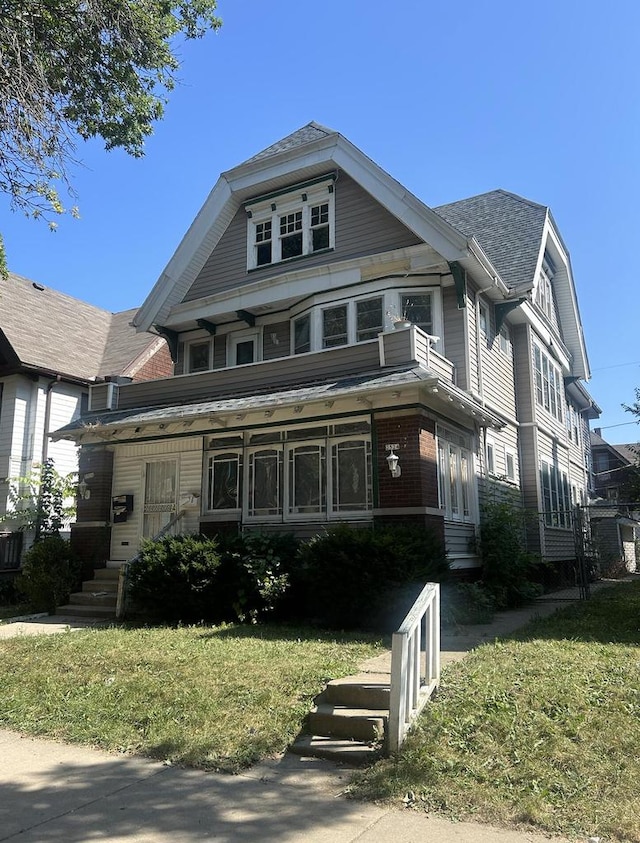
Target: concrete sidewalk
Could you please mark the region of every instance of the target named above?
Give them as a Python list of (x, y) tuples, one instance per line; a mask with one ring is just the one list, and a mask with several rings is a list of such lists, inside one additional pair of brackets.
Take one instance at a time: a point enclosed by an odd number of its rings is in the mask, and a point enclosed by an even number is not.
[[(542, 843), (549, 840), (547, 836), (471, 823), (454, 823), (408, 809), (382, 807), (345, 799), (350, 772), (322, 760), (288, 755), (254, 767), (236, 777), (168, 766), (152, 761), (26, 737), (0, 729), (0, 841), (19, 840), (23, 843), (46, 843), (52, 841), (83, 843), (97, 838), (117, 843), (188, 843), (199, 840), (214, 843), (300, 841), (307, 843), (479, 843)], [(491, 624), (460, 627), (442, 636), (442, 663), (462, 658), (469, 649), (514, 631), (533, 617), (544, 616), (579, 598), (576, 588), (550, 595), (523, 609), (499, 614)], [(91, 623), (51, 617), (0, 626), (0, 637), (61, 632), (85, 627)], [(377, 672), (388, 668), (389, 653), (365, 663), (363, 669)], [(598, 583), (594, 591), (614, 583)]]
[(331, 764), (317, 759), (302, 759), (287, 755), (275, 762), (260, 764), (237, 777), (176, 768), (138, 758), (117, 756), (90, 749), (23, 737), (11, 732), (0, 731), (0, 841), (18, 840), (22, 843), (83, 843), (96, 839), (119, 843), (190, 843), (194, 841), (237, 843), (243, 841), (325, 843), (403, 843), (544, 843), (546, 836), (497, 829), (473, 823), (452, 823), (409, 810), (391, 809), (348, 800), (342, 796), (349, 776)]

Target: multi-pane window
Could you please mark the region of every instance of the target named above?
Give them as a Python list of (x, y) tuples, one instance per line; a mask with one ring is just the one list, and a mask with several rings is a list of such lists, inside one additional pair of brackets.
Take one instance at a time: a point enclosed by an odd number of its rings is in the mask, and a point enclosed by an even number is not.
[(255, 243), (256, 265), (260, 266), (272, 263), (272, 222), (270, 219), (260, 223), (256, 223), (255, 228)]
[(211, 440), (207, 464), (207, 508), (210, 513), (243, 509), (247, 520), (264, 521), (293, 521), (311, 518), (322, 520), (369, 511), (372, 505), (371, 442), (369, 423), (357, 421), (309, 428), (295, 428), (246, 434), (246, 446), (229, 448), (224, 437)]
[(556, 270), (552, 258), (545, 252), (542, 269), (539, 275), (535, 298), (536, 303), (549, 319), (551, 318), (553, 310), (553, 300), (552, 281)]
[(303, 238), (302, 209), (282, 216), (280, 216), (280, 224), (281, 258), (283, 260), (303, 254)]
[(248, 202), (245, 206), (248, 218), (248, 238), (247, 261), (249, 269), (260, 267), (315, 253), (333, 247), (333, 229), (334, 207), (333, 179), (306, 186), (301, 184), (298, 189)]
[(495, 463), (495, 445), (493, 441), (487, 438), (486, 445), (486, 466), (488, 474), (495, 474), (496, 470)]
[(567, 528), (571, 528), (571, 504), (568, 477), (566, 473), (560, 470), (557, 465), (543, 460), (540, 464), (540, 482), (542, 498), (542, 506), (545, 524), (549, 526)]
[(322, 311), (322, 325), (323, 347), (327, 348), (347, 344), (348, 340), (348, 309), (346, 304), (328, 308)]
[(437, 432), (438, 440), (438, 486), (440, 507), (445, 510), (445, 517), (450, 520), (467, 521), (474, 521), (474, 511), (475, 489), (473, 481), (473, 456), (467, 445), (467, 437), (439, 426)]
[(479, 328), (482, 334), (487, 338), (489, 337), (489, 313), (488, 308), (486, 304), (481, 301), (478, 306), (478, 312)]
[(505, 450), (505, 470), (506, 478), (514, 483), (516, 478), (515, 461), (515, 457), (514, 453), (506, 449)]
[(356, 338), (357, 342), (373, 339), (384, 330), (383, 301), (381, 297), (374, 298), (356, 302)]
[(499, 335), (499, 344), (501, 352), (506, 355), (510, 355), (511, 351), (511, 343), (509, 331), (507, 326), (503, 324), (500, 328)]
[(561, 372), (547, 355), (534, 342), (533, 351), (533, 356), (536, 402), (558, 420), (562, 422), (563, 390)]
[(330, 244), (329, 211), (329, 203), (322, 203), (311, 208), (311, 250), (315, 252), (320, 250), (329, 248)]
[(567, 434), (570, 441), (577, 445), (580, 445), (580, 414), (572, 404), (568, 403), (565, 408), (566, 418)]

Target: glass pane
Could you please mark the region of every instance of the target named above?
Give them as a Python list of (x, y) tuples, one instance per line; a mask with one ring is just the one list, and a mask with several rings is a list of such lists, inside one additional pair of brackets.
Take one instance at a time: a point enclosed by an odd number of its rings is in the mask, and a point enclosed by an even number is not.
[(327, 432), (326, 426), (317, 426), (319, 427), (307, 428), (304, 427), (292, 429), (286, 432), (286, 436), (287, 440), (316, 439), (326, 436)]
[(249, 512), (253, 515), (271, 515), (280, 513), (280, 503), (279, 452), (275, 450), (266, 450), (257, 452), (251, 455), (250, 490), (250, 499)]
[(323, 346), (326, 348), (346, 344), (348, 339), (347, 326), (347, 305), (337, 306), (323, 311)]
[(205, 371), (209, 369), (210, 365), (210, 343), (208, 342), (193, 344), (189, 346), (189, 372)]
[(422, 329), (429, 334), (433, 334), (432, 308), (431, 303), (432, 299), (431, 294), (418, 294), (414, 295), (403, 295), (402, 300), (401, 315), (408, 320)]
[(328, 226), (321, 227), (312, 229), (312, 251), (317, 251), (323, 249), (329, 248), (330, 245), (329, 230)]
[(294, 321), (294, 354), (306, 353), (310, 351), (310, 315), (306, 315)]
[(311, 226), (317, 226), (323, 224), (328, 223), (329, 213), (329, 207), (328, 203), (324, 203), (321, 205), (311, 207)]
[(382, 298), (376, 298), (365, 301), (360, 301), (356, 303), (357, 326), (357, 341), (359, 342), (370, 339), (374, 339), (383, 329), (383, 317)]
[(324, 476), (324, 470), (325, 448), (320, 445), (306, 445), (291, 449), (289, 453), (289, 512), (294, 513), (319, 513), (325, 509), (324, 492), (325, 483)]
[(459, 504), (458, 465), (457, 452), (453, 446), (449, 445), (448, 451), (449, 453), (449, 474), (451, 511), (453, 515), (459, 514), (460, 508)]
[(254, 362), (254, 358), (255, 340), (251, 339), (251, 340), (244, 341), (236, 343), (236, 365), (240, 365), (252, 363)]
[(469, 456), (466, 451), (461, 451), (460, 456), (461, 480), (461, 487), (463, 514), (464, 517), (470, 517), (470, 486), (469, 463)]
[(295, 234), (286, 236), (281, 239), (281, 259), (284, 260), (293, 257), (298, 256), (302, 254), (302, 232)]
[(370, 443), (362, 440), (353, 440), (339, 443), (333, 446), (333, 497), (332, 508), (334, 512), (343, 511), (357, 511), (369, 509), (370, 503)]
[(269, 241), (268, 243), (264, 243), (258, 244), (257, 249), (256, 262), (258, 266), (259, 266), (271, 263), (272, 259), (272, 245)]
[(239, 455), (234, 453), (217, 455), (209, 459), (209, 487), (208, 510), (235, 509), (239, 506), (238, 488), (239, 474)]
[(153, 505), (156, 504), (174, 504), (176, 495), (176, 463), (173, 459), (168, 461), (156, 461), (147, 463), (145, 490), (145, 504)]

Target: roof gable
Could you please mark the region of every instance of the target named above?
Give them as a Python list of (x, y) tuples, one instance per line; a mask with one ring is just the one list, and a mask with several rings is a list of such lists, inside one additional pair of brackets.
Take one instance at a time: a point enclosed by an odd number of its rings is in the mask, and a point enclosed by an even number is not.
[(141, 330), (147, 330), (154, 324), (164, 324), (172, 307), (182, 301), (244, 201), (255, 196), (277, 191), (290, 184), (325, 175), (330, 168), (339, 169), (349, 176), (423, 242), (428, 243), (447, 261), (464, 260), (470, 256), (467, 239), (341, 135), (315, 123), (310, 123), (221, 176), (134, 320)]

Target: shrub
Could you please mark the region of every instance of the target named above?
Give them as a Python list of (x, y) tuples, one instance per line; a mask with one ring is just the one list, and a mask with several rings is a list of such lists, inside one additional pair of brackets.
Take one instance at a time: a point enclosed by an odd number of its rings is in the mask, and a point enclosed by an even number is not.
[(143, 540), (139, 557), (131, 566), (129, 574), (130, 592), (132, 599), (142, 612), (155, 620), (192, 622), (212, 619), (215, 602), (216, 574), (221, 562), (216, 540), (194, 535), (166, 536), (158, 540)]
[(298, 546), (298, 542), (292, 534), (267, 533), (248, 533), (243, 535), (219, 537), (222, 565), (218, 574), (216, 604), (218, 619), (223, 620), (229, 619), (255, 622), (269, 615), (274, 615), (281, 606), (290, 584), (290, 572), (295, 565)]
[(21, 573), (16, 579), (16, 586), (25, 596), (33, 610), (54, 613), (57, 606), (67, 602), (69, 595), (77, 580), (79, 569), (78, 562), (73, 556), (69, 543), (57, 535), (49, 536), (34, 544), (25, 555)]
[(426, 581), (442, 581), (448, 577), (449, 569), (443, 547), (432, 532), (423, 528), (381, 526), (374, 530), (356, 529), (341, 525), (301, 546), (301, 568), (296, 578), (297, 592), (311, 620), (329, 628), (374, 628), (382, 631), (391, 629), (399, 623)]
[(492, 595), (498, 609), (511, 608), (522, 605), (541, 593), (543, 588), (533, 581), (542, 564), (540, 557), (526, 551), (525, 540), (526, 514), (519, 508), (507, 502), (488, 503), (483, 507), (480, 532), (479, 549), (482, 565), (482, 584)]
[(495, 600), (492, 594), (478, 582), (459, 582), (448, 587), (441, 593), (442, 603), (441, 613), (443, 626), (456, 626), (462, 624), (479, 624), (490, 623), (493, 618), (496, 606)]

